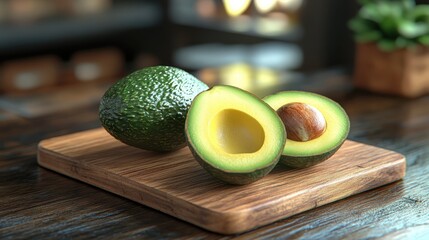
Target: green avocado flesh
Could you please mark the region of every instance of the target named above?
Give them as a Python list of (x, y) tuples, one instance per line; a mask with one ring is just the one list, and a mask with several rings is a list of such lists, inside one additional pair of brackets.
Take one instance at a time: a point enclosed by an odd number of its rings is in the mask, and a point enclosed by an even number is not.
[(233, 184), (247, 184), (255, 181), (267, 175), (277, 163), (285, 145), (286, 135), (284, 125), (274, 110), (260, 99), (245, 91), (231, 86), (225, 86), (219, 85), (199, 94), (194, 100), (188, 112), (185, 129), (189, 147), (197, 160), (211, 175), (225, 182)]
[(277, 110), (287, 103), (305, 103), (315, 108), (321, 112), (326, 121), (326, 128), (322, 135), (309, 141), (304, 142), (287, 139), (287, 143), (284, 148), (282, 156), (280, 160), (281, 163), (290, 167), (300, 168), (307, 167), (317, 164), (331, 157), (341, 146), (346, 139), (348, 135), (350, 127), (350, 122), (348, 116), (342, 107), (334, 101), (326, 97), (314, 93), (299, 91), (283, 91), (263, 98), (263, 100), (271, 106), (275, 110)]
[(120, 80), (110, 87), (102, 97), (99, 108), (99, 117), (103, 126), (112, 136), (126, 144), (139, 148), (152, 151), (158, 151), (162, 152), (175, 150), (186, 146), (186, 141), (184, 129), (187, 113), (192, 102), (196, 95), (203, 91), (208, 89), (208, 86), (190, 74), (180, 69), (168, 66), (155, 66), (142, 69), (134, 72)]

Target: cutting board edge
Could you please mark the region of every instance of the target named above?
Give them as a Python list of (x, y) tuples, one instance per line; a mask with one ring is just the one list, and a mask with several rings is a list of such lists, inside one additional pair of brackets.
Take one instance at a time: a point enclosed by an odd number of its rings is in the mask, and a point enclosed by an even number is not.
[[(86, 166), (88, 169), (82, 168), (83, 165), (75, 164), (72, 159), (53, 151), (51, 151), (43, 147), (43, 141), (39, 144), (38, 151), (37, 161), (40, 166), (55, 172), (98, 188), (139, 203), (157, 210), (210, 231), (225, 234), (233, 234), (250, 230), (248, 228), (236, 230), (234, 226), (238, 219), (248, 218), (245, 216), (239, 216), (241, 213), (225, 211), (227, 212), (216, 211), (196, 205), (182, 199), (177, 198), (166, 200), (161, 198), (168, 198), (167, 195), (158, 190), (152, 188), (151, 191), (157, 192), (158, 194), (148, 191), (147, 189), (132, 185), (124, 185), (120, 186), (121, 192), (115, 190), (114, 185), (110, 185), (105, 183), (114, 183), (108, 178), (103, 178), (97, 181), (89, 175), (83, 173), (92, 167)], [(49, 163), (56, 158), (54, 156), (67, 160), (61, 162), (62, 168)], [(174, 207), (176, 205), (180, 205), (180, 208), (184, 209), (187, 214), (183, 215), (177, 213)], [(132, 192), (140, 192), (147, 194), (145, 197), (137, 196), (132, 196)], [(109, 175), (106, 171), (98, 169), (100, 176)], [(165, 202), (172, 204), (171, 206), (164, 205), (162, 206), (153, 204)], [(211, 219), (211, 223), (207, 224), (206, 218)], [(228, 228), (233, 227), (230, 231), (224, 227)], [(218, 227), (221, 222), (223, 227)], [(119, 179), (124, 177), (117, 176)], [(195, 214), (196, 211), (200, 214)], [(110, 177), (114, 175), (110, 174)], [(197, 218), (203, 216), (203, 218)], [(64, 169), (70, 170), (65, 171)]]
[[(46, 168), (78, 180), (131, 200), (142, 204), (191, 223), (210, 231), (225, 234), (235, 234), (245, 232), (294, 215), (362, 192), (366, 191), (400, 180), (405, 176), (406, 160), (403, 155), (393, 151), (384, 149), (383, 150), (392, 152), (398, 155), (398, 159), (387, 166), (383, 166), (370, 172), (372, 175), (364, 174), (358, 178), (352, 179), (354, 184), (358, 184), (362, 187), (352, 192), (344, 192), (332, 193), (331, 198), (327, 197), (324, 201), (318, 201), (315, 199), (311, 199), (311, 191), (302, 195), (302, 199), (308, 199), (298, 208), (295, 206), (289, 210), (290, 201), (284, 200), (275, 207), (269, 205), (251, 210), (232, 212), (217, 212), (191, 203), (180, 198), (168, 199), (167, 195), (158, 190), (158, 196), (152, 192), (142, 188), (135, 185), (136, 184), (119, 186), (122, 192), (115, 190), (115, 186), (105, 185), (110, 179), (105, 177), (104, 186), (102, 181), (96, 181), (90, 175), (82, 174), (85, 170), (78, 164), (68, 157), (44, 147), (45, 143), (49, 143), (49, 141), (41, 141), (38, 147), (38, 156), (37, 160), (39, 165)], [(49, 158), (55, 162), (55, 156), (67, 160), (61, 162), (69, 164), (66, 168), (60, 168), (50, 164)], [(267, 219), (256, 221), (251, 221), (255, 217), (261, 217), (261, 215), (270, 215)], [(140, 193), (138, 196), (133, 196), (132, 192), (143, 191), (149, 195), (142, 197)], [(374, 183), (371, 179), (380, 179), (379, 175), (386, 175), (391, 177), (385, 178), (380, 178), (384, 181), (379, 181)], [(177, 213), (175, 209), (174, 205), (180, 205), (183, 212)], [(100, 176), (106, 176), (107, 171), (98, 169)], [(173, 205), (157, 205), (152, 203), (166, 202)], [(266, 212), (266, 209), (280, 209), (279, 211), (271, 212)], [(334, 184), (330, 184), (333, 189), (338, 189)], [(342, 179), (343, 183), (347, 185), (347, 179)], [(205, 216), (205, 218), (198, 218), (197, 216)], [(392, 175), (389, 171), (395, 170)], [(69, 171), (64, 171), (64, 169), (69, 169)], [(366, 182), (362, 186), (362, 181)], [(208, 223), (207, 219), (212, 219)], [(124, 177), (117, 176), (119, 179)]]
[[(344, 178), (335, 184), (331, 182), (329, 185), (321, 185), (318, 189), (322, 189), (326, 192), (331, 192), (322, 200), (310, 197), (318, 194), (313, 194), (317, 189), (313, 189), (310, 191), (303, 190), (298, 205), (294, 205), (290, 210), (277, 211), (277, 216), (273, 217), (273, 213), (262, 214), (263, 215), (271, 215), (271, 219), (266, 221), (260, 220), (259, 224), (247, 229), (246, 231), (266, 225), (306, 211), (350, 197), (354, 195), (380, 187), (392, 183), (402, 180), (404, 178), (406, 171), (406, 159), (402, 154), (399, 154), (399, 156), (403, 156), (385, 166), (376, 168), (372, 171), (353, 178)], [(351, 192), (343, 191), (344, 187), (338, 187), (338, 184), (347, 185), (359, 185), (362, 187)], [(287, 207), (292, 202), (288, 201), (283, 201), (276, 209)], [(382, 174), (388, 176), (383, 178), (378, 177)], [(266, 206), (267, 209), (273, 209), (273, 206)], [(383, 181), (376, 181), (380, 179)], [(261, 214), (255, 214), (258, 216)]]

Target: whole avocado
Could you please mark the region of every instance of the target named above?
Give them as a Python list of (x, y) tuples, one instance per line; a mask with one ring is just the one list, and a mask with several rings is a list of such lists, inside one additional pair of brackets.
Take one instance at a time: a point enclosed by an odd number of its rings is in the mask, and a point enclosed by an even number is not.
[(99, 118), (104, 128), (115, 138), (128, 145), (147, 150), (161, 152), (171, 151), (179, 149), (186, 145), (186, 141), (184, 129), (187, 113), (192, 102), (197, 94), (208, 89), (207, 85), (185, 71), (171, 66), (154, 66), (141, 69), (134, 72), (115, 83), (107, 90), (101, 99), (99, 109)]

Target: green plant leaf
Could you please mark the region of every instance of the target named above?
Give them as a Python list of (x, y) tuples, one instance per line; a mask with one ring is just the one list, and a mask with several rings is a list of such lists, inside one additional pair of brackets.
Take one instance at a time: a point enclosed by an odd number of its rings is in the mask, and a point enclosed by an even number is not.
[(414, 0), (358, 0), (363, 5), (356, 17), (349, 21), (348, 25), (350, 29), (354, 31), (356, 41), (363, 42), (376, 42), (380, 49), (386, 51), (390, 51), (395, 49), (414, 46), (423, 44), (429, 46), (429, 5), (416, 5)]
[(399, 18), (402, 16), (404, 8), (397, 2), (392, 2), (380, 1), (376, 6), (379, 16), (380, 14), (382, 18), (386, 17)]
[(423, 45), (428, 46), (429, 46), (429, 35), (424, 35), (426, 36), (419, 37), (417, 41), (419, 41), (417, 42)]
[(418, 5), (412, 10), (411, 14), (410, 19), (416, 22), (427, 22), (429, 25), (429, 5)]
[(377, 46), (383, 51), (392, 51), (396, 49), (396, 45), (394, 40), (387, 39), (384, 39), (380, 40), (377, 44)]
[(410, 45), (410, 41), (407, 39), (402, 37), (398, 37), (395, 41), (395, 44), (397, 48), (402, 48), (406, 47)]
[(380, 27), (385, 34), (389, 36), (393, 36), (397, 34), (398, 24), (398, 23), (397, 19), (391, 16), (386, 16), (380, 20)]
[(380, 16), (378, 11), (377, 6), (376, 4), (367, 4), (369, 5), (365, 5), (359, 12), (359, 15), (361, 18), (371, 20), (377, 22), (379, 21), (379, 16)]
[(413, 10), (414, 9), (416, 5), (414, 0), (401, 0), (400, 3), (401, 6), (404, 10), (409, 11)]
[(429, 25), (425, 23), (414, 22), (408, 21), (404, 21), (399, 24), (399, 29), (398, 29), (401, 36), (408, 38), (414, 38), (419, 37), (426, 34), (429, 34)]

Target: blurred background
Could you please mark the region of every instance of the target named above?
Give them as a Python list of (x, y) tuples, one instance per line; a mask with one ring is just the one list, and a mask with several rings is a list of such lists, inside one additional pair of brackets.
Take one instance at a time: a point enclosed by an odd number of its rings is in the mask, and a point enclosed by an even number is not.
[(208, 84), (227, 84), (240, 87), (261, 96), (286, 88), (291, 84), (326, 75), (342, 77), (350, 75), (353, 69), (354, 49), (353, 36), (346, 23), (355, 15), (359, 8), (357, 1), (323, 0), (161, 0), (0, 0), (0, 113), (6, 116), (5, 109), (24, 116), (40, 115), (60, 109), (98, 101), (108, 85), (134, 70), (151, 65), (173, 65), (187, 70)]

